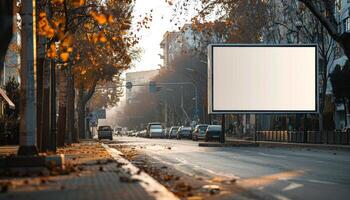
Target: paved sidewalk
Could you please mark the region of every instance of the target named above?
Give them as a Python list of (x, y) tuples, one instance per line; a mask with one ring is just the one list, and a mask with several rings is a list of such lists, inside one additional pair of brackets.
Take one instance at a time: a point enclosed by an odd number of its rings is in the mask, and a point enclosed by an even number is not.
[(26, 173), (20, 175), (4, 177), (4, 174), (0, 174), (0, 200), (12, 199), (35, 200), (54, 200), (58, 199), (67, 200), (100, 200), (118, 199), (127, 200), (140, 199), (144, 200), (153, 199), (167, 199), (171, 200), (177, 198), (156, 181), (123, 159), (119, 153), (111, 151), (107, 146), (103, 146), (99, 143), (91, 141), (87, 141), (82, 143), (74, 145), (58, 150), (58, 153), (64, 153), (66, 162), (66, 169), (60, 172), (54, 171), (44, 171), (38, 176), (34, 174)]

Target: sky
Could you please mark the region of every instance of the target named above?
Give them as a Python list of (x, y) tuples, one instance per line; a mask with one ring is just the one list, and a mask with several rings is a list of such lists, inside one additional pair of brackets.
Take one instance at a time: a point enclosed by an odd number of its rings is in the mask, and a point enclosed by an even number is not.
[[(160, 43), (166, 31), (172, 31), (178, 28), (175, 24), (170, 22), (174, 13), (173, 11), (174, 7), (169, 5), (165, 0), (136, 0), (134, 11), (133, 28), (135, 28), (138, 21), (141, 21), (145, 15), (145, 13), (150, 13), (151, 8), (153, 10), (152, 14), (153, 20), (150, 24), (150, 29), (142, 29), (138, 34), (141, 38), (139, 46), (142, 50), (141, 57), (138, 61), (134, 61), (134, 66), (127, 72), (150, 70), (154, 69), (158, 69), (163, 62), (160, 58), (159, 54), (163, 53), (160, 47)], [(182, 23), (185, 23), (187, 19), (184, 19)], [(191, 18), (187, 16), (188, 20)]]

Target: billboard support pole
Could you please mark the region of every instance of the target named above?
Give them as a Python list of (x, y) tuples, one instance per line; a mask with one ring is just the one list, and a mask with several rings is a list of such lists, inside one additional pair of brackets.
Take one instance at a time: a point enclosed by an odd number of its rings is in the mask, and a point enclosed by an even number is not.
[(221, 124), (222, 130), (221, 128), (220, 143), (225, 143), (225, 114), (222, 114)]

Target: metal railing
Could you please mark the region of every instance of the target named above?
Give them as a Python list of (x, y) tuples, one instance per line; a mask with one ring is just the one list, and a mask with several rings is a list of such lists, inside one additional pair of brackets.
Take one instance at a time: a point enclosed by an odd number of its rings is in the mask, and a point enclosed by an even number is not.
[(348, 133), (340, 131), (309, 131), (256, 131), (255, 137), (256, 141), (268, 141), (277, 142), (300, 143), (304, 143), (325, 144), (350, 145), (350, 133)]

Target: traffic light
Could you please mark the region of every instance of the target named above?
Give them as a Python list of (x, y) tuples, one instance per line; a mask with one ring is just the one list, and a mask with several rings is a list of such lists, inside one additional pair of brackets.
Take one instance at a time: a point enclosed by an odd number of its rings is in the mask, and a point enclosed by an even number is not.
[(157, 90), (156, 82), (152, 81), (150, 81), (149, 84), (149, 91), (150, 93), (154, 93), (158, 91)]

